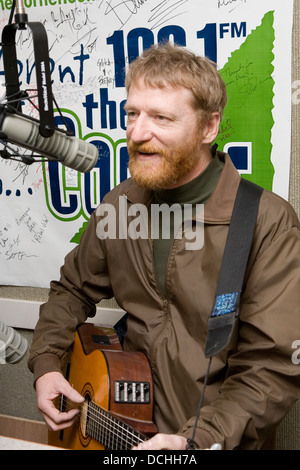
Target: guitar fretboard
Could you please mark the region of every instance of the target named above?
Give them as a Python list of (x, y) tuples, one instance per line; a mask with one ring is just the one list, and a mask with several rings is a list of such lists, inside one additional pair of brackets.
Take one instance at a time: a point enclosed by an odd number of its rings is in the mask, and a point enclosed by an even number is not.
[(126, 423), (113, 416), (95, 403), (91, 401), (88, 403), (87, 412), (85, 434), (91, 437), (103, 445), (104, 445), (107, 450), (129, 450), (134, 446), (141, 442), (145, 441), (145, 436), (140, 433)]

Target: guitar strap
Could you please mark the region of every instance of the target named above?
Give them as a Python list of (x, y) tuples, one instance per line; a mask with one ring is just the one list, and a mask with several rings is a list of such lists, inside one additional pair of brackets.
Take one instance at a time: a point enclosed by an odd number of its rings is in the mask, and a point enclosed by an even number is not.
[(205, 355), (209, 360), (193, 429), (192, 437), (188, 439), (186, 449), (191, 450), (195, 450), (195, 435), (209, 375), (212, 358), (223, 350), (230, 342), (235, 325), (238, 319), (240, 298), (243, 286), (245, 272), (247, 265), (255, 228), (259, 204), (263, 188), (253, 183), (241, 178), (235, 201), (227, 238), (220, 271), (216, 290), (214, 306), (208, 320), (208, 331), (205, 350)]
[(208, 334), (206, 343), (205, 354), (206, 357), (211, 357), (221, 352), (228, 344), (231, 338), (233, 330), (239, 314), (239, 308), (240, 296), (242, 291), (245, 272), (247, 264), (255, 228), (259, 203), (263, 188), (251, 182), (241, 178), (234, 206), (226, 243), (217, 285), (214, 306), (208, 320)]

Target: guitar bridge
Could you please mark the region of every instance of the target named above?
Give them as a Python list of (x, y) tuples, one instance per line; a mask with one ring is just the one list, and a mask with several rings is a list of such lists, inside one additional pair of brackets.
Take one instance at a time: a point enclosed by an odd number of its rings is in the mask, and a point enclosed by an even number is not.
[(150, 404), (150, 382), (128, 381), (114, 381), (114, 399), (116, 403), (139, 404)]

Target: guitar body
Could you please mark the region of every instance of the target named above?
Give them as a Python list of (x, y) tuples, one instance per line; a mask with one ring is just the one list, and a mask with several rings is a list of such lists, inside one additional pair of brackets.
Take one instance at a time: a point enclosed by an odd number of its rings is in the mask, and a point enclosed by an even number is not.
[[(156, 433), (156, 428), (152, 421), (153, 411), (153, 392), (150, 366), (145, 355), (139, 352), (127, 352), (123, 351), (114, 329), (110, 327), (93, 325), (87, 323), (80, 326), (77, 331), (73, 348), (68, 376), (68, 381), (86, 400), (82, 408), (77, 424), (60, 432), (49, 432), (49, 444), (54, 446), (77, 450), (129, 449), (135, 444)], [(139, 441), (132, 441), (126, 437), (134, 434)], [(74, 407), (74, 404), (68, 403), (68, 407)], [(65, 406), (61, 405), (62, 412)]]

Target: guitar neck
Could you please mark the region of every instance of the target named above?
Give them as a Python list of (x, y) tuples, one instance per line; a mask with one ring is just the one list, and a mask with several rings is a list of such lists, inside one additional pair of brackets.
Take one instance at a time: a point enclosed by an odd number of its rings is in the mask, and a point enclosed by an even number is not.
[(126, 423), (112, 415), (92, 401), (87, 402), (83, 405), (84, 409), (82, 423), (85, 435), (90, 437), (106, 447), (107, 450), (129, 450), (134, 446), (141, 442), (145, 441), (146, 437), (141, 433)]

